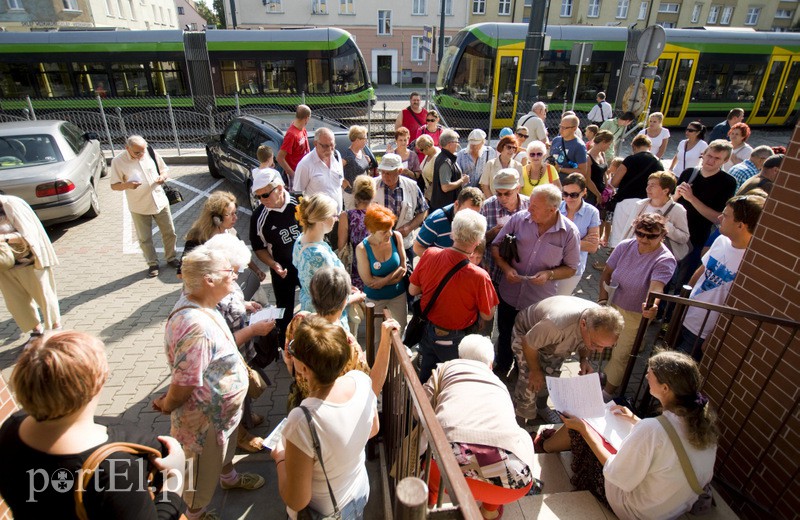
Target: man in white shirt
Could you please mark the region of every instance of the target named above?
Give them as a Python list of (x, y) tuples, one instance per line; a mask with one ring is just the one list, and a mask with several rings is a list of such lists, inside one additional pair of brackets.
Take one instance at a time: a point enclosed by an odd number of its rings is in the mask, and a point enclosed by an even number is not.
[(343, 166), (340, 155), (335, 149), (335, 138), (333, 133), (329, 128), (321, 127), (314, 132), (314, 150), (301, 159), (295, 170), (293, 189), (308, 196), (318, 193), (323, 193), (331, 197), (337, 204), (337, 215), (343, 208), (342, 183), (344, 179)]
[(605, 101), (606, 97), (605, 92), (598, 92), (596, 99), (598, 103), (592, 108), (587, 116), (590, 122), (599, 126), (605, 121), (613, 118), (613, 111), (611, 105)]
[(152, 240), (152, 221), (156, 223), (162, 236), (167, 264), (178, 269), (180, 263), (176, 256), (175, 244), (177, 239), (168, 200), (162, 187), (167, 178), (168, 167), (160, 156), (153, 151), (152, 156), (148, 152), (148, 144), (142, 136), (132, 135), (127, 139), (125, 149), (112, 160), (110, 170), (110, 186), (112, 190), (125, 192), (126, 200), (143, 254), (148, 265), (148, 278), (156, 277), (159, 273), (158, 257)]
[[(731, 197), (719, 218), (720, 236), (716, 239), (702, 259), (702, 264), (696, 271), (689, 282), (693, 287), (690, 299), (723, 306), (729, 293), (764, 206), (765, 199), (757, 194)], [(677, 349), (692, 355), (699, 362), (703, 356), (702, 347), (703, 341), (713, 329), (719, 313), (711, 311), (706, 318), (706, 311), (698, 307), (689, 307), (685, 316)]]
[(550, 143), (545, 123), (547, 110), (547, 106), (544, 102), (538, 101), (533, 104), (530, 112), (520, 118), (517, 127), (524, 126), (528, 129), (528, 138), (521, 144), (524, 149), (531, 141), (536, 140), (543, 142), (549, 149)]

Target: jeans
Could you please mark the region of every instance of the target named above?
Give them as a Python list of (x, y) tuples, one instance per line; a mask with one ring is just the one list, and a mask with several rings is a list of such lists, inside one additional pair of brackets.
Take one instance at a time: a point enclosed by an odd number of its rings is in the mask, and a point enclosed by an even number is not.
[(680, 335), (675, 350), (680, 351), (692, 356), (698, 363), (702, 360), (703, 354), (702, 347), (704, 342), (704, 338), (699, 338), (685, 327), (681, 327)]
[(286, 277), (282, 278), (276, 274), (274, 270), (270, 269), (270, 274), (272, 286), (276, 301), (276, 307), (285, 309), (283, 318), (276, 321), (279, 328), (279, 344), (282, 348), (285, 344), (285, 335), (286, 329), (294, 315), (295, 299), (295, 295), (296, 287), (300, 286), (297, 269), (291, 264), (283, 266), (288, 272)]
[(497, 314), (498, 335), (497, 344), (497, 350), (495, 364), (495, 370), (506, 373), (510, 370), (514, 357), (511, 346), (514, 325), (516, 317), (519, 311), (513, 306), (505, 302), (500, 298)]
[(419, 376), (420, 382), (424, 384), (429, 378), (436, 365), (459, 357), (458, 350), (458, 345), (460, 341), (466, 334), (464, 330), (450, 331), (446, 331), (437, 327), (429, 322), (419, 345), (419, 352), (421, 359)]
[[(342, 520), (363, 520), (364, 516), (364, 512), (369, 496), (369, 487), (365, 493), (354, 498), (344, 506), (339, 505)], [(321, 520), (327, 517), (326, 516), (310, 508), (309, 511), (313, 520)]]

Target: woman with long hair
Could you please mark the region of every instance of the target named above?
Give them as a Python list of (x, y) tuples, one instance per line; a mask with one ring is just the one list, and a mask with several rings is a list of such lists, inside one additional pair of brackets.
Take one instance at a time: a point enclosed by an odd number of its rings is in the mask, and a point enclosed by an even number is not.
[(364, 284), (359, 274), (357, 258), (355, 252), (357, 247), (369, 233), (365, 225), (365, 218), (367, 211), (375, 195), (375, 186), (372, 178), (366, 175), (361, 175), (355, 179), (353, 191), (354, 207), (341, 213), (339, 217), (338, 238), (338, 250), (343, 250), (349, 243), (352, 248), (353, 255), (350, 275), (353, 286), (360, 290), (364, 289)]
[(637, 135), (646, 135), (651, 141), (651, 152), (661, 160), (666, 150), (670, 136), (669, 130), (663, 127), (663, 121), (664, 115), (660, 112), (655, 112), (650, 114), (648, 121), (648, 126), (640, 131)]
[[(427, 112), (426, 120), (426, 124), (420, 127), (414, 136), (415, 140), (424, 135), (431, 137), (434, 146), (439, 147), (439, 141), (443, 128), (439, 123), (439, 115), (434, 109)], [(421, 163), (424, 158), (424, 154), (422, 152), (418, 152), (418, 158)]]
[(678, 178), (686, 169), (693, 168), (699, 165), (702, 154), (709, 144), (704, 141), (706, 131), (706, 127), (697, 121), (692, 121), (687, 127), (685, 131), (686, 139), (679, 142), (675, 155), (669, 168)]

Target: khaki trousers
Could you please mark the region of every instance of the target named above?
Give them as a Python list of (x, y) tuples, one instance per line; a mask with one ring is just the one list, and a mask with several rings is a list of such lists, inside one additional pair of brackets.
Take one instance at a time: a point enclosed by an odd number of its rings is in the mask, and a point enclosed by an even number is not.
[(222, 468), (233, 461), (237, 444), (237, 436), (236, 431), (226, 440), (225, 444), (221, 446), (217, 444), (215, 427), (210, 426), (207, 433), (202, 452), (196, 453), (186, 450), (185, 454), (188, 466), (183, 498), (189, 508), (195, 510), (205, 507), (211, 502), (220, 478)]
[(33, 331), (42, 321), (36, 308), (41, 312), (45, 327), (50, 330), (56, 325), (60, 325), (60, 313), (54, 276), (51, 268), (37, 269), (32, 265), (21, 267), (17, 267), (0, 273), (0, 289), (8, 309), (19, 328), (24, 332)]
[(168, 205), (158, 213), (153, 215), (144, 215), (131, 212), (132, 219), (136, 232), (138, 240), (146, 261), (149, 266), (158, 266), (158, 257), (153, 243), (152, 226), (154, 220), (161, 233), (165, 251), (165, 257), (168, 262), (176, 258), (176, 252), (175, 247), (177, 239), (169, 205)]

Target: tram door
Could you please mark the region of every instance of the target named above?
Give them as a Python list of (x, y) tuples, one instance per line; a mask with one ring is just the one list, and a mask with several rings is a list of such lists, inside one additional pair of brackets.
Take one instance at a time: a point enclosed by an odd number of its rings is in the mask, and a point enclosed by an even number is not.
[(788, 56), (774, 55), (767, 70), (767, 74), (755, 103), (751, 116), (747, 122), (751, 124), (783, 124), (791, 113), (798, 96), (798, 80), (800, 80), (800, 58), (792, 58)]
[(677, 126), (681, 125), (686, 114), (691, 97), (692, 88), (698, 60), (699, 52), (673, 52), (663, 54), (656, 63), (657, 70), (656, 74), (661, 78), (660, 91), (652, 91), (652, 98), (654, 102), (652, 106), (653, 111), (660, 110), (664, 115), (664, 126)]
[(494, 127), (515, 127), (515, 110), (518, 96), (517, 87), (519, 80), (521, 56), (520, 52), (504, 51), (498, 51), (494, 79), (493, 91), (495, 95), (493, 110)]

